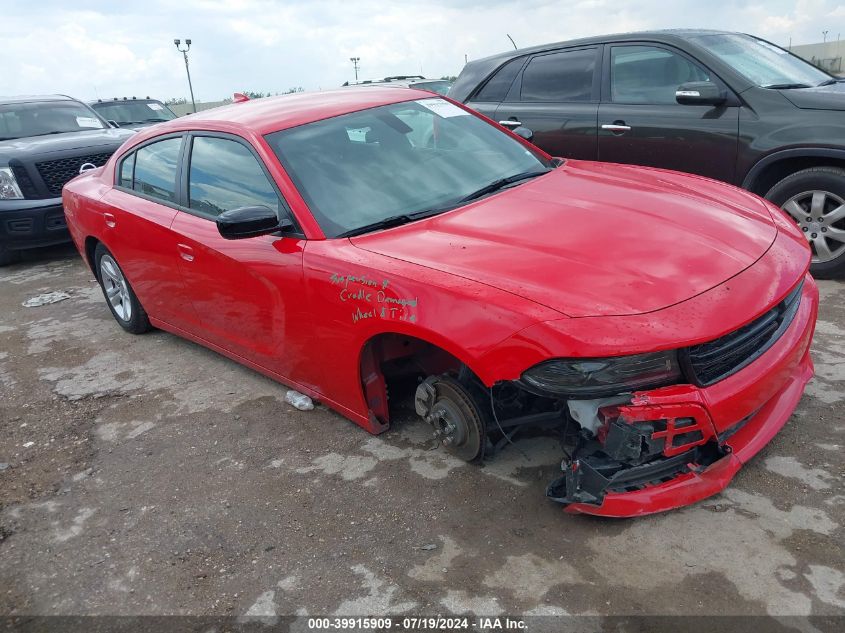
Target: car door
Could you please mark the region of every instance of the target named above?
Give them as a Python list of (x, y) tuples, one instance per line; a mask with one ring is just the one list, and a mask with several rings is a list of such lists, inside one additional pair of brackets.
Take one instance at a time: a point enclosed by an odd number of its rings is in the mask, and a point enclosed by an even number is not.
[(520, 125), (531, 130), (534, 135), (532, 143), (554, 156), (594, 160), (597, 156), (597, 116), (600, 87), (598, 68), (600, 63), (601, 46), (592, 46), (548, 52), (531, 56), (511, 86), (504, 100), (496, 109), (495, 118), (500, 124), (513, 128)]
[(292, 217), (259, 154), (246, 140), (233, 135), (197, 132), (189, 135), (183, 177), (184, 202), (182, 210), (175, 217), (172, 228), (176, 235), (179, 266), (196, 315), (191, 331), (198, 336), (246, 359), (286, 376), (292, 375), (290, 347), (303, 343), (290, 329), (303, 322), (302, 314), (307, 310), (303, 286), (302, 256), (305, 242), (298, 233), (266, 235), (236, 240), (226, 240), (219, 234), (215, 221), (220, 213), (237, 208), (262, 205), (276, 210), (280, 217)]
[(176, 251), (177, 240), (171, 229), (171, 225), (178, 212), (178, 184), (183, 135), (176, 134), (155, 138), (121, 157), (118, 162), (115, 185), (104, 196), (101, 201), (105, 206), (102, 239), (116, 259), (148, 314), (177, 327), (184, 327), (196, 319), (178, 270)]
[[(734, 183), (737, 157), (739, 102), (726, 86), (705, 67), (685, 54), (668, 46), (646, 43), (605, 45), (604, 77), (599, 115), (598, 158), (602, 161), (653, 166), (698, 174)], [(728, 101), (721, 105), (681, 105), (675, 101), (675, 92), (680, 84), (694, 81), (713, 81), (728, 92)]]

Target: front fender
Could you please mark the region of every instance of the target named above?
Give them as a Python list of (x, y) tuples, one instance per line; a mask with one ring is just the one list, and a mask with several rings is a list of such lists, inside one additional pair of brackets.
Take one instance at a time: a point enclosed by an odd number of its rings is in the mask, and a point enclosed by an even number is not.
[(367, 413), (360, 377), (361, 354), (368, 341), (381, 334), (398, 334), (421, 339), (444, 350), (471, 368), (485, 384), (493, 384), (497, 376), (480, 360), (501, 342), (520, 330), (542, 321), (561, 318), (560, 313), (531, 301), (489, 286), (357, 248), (347, 240), (321, 240), (307, 243), (304, 260), (307, 296), (315, 316), (313, 327), (314, 350), (309, 356), (320, 376), (321, 391), (339, 404), (355, 411), (365, 418)]
[(742, 183), (742, 189), (753, 190), (758, 179), (767, 169), (780, 161), (797, 158), (828, 158), (845, 162), (845, 149), (841, 149), (829, 147), (797, 147), (773, 152), (758, 160), (747, 173)]

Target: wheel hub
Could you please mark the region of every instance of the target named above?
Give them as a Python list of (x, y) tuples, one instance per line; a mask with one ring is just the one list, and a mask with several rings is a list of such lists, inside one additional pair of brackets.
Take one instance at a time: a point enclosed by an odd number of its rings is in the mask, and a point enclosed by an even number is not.
[(486, 438), (486, 427), (478, 407), (468, 390), (460, 382), (449, 376), (431, 376), (418, 386), (415, 398), (415, 406), (417, 413), (434, 428), (434, 438), (452, 454), (466, 461), (474, 461), (481, 456), (484, 442)]
[(435, 435), (444, 446), (460, 446), (465, 442), (467, 433), (467, 427), (462, 413), (458, 410), (456, 404), (447, 400), (439, 400), (433, 409), (430, 415), (432, 419), (428, 422), (433, 425), (435, 429)]

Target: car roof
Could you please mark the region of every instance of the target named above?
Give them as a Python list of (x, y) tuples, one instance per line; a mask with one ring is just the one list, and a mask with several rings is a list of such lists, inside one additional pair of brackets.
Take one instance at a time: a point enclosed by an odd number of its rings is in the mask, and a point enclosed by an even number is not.
[(296, 93), (250, 100), (223, 106), (199, 112), (155, 125), (149, 136), (159, 135), (163, 133), (199, 129), (242, 132), (249, 131), (262, 135), (312, 122), (374, 107), (416, 99), (433, 98), (431, 92), (409, 88), (401, 89), (394, 87), (351, 87), (326, 91)]
[(418, 79), (414, 80), (393, 80), (388, 82), (380, 81), (375, 81), (363, 84), (357, 84), (351, 87), (371, 88), (373, 87), (396, 88), (414, 88), (418, 87), (422, 90), (430, 91), (430, 89), (425, 87), (427, 84), (438, 83), (452, 83), (448, 80), (434, 79)]
[(593, 44), (599, 44), (611, 41), (619, 41), (645, 39), (651, 39), (671, 41), (696, 35), (739, 34), (731, 31), (686, 28), (688, 29), (669, 29), (620, 33), (595, 36), (544, 44), (515, 50), (509, 50), (473, 61), (482, 61), (500, 58), (510, 58), (557, 48)]
[(76, 101), (78, 100), (66, 95), (55, 94), (51, 95), (26, 95), (4, 96), (0, 96), (0, 104), (35, 102), (66, 101)]

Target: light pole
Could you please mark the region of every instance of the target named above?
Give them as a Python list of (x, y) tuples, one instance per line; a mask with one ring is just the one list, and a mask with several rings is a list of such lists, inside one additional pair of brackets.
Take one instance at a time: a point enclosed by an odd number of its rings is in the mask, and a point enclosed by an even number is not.
[(183, 53), (191, 97), (193, 112), (196, 113), (196, 108), (189, 67), (188, 57), (187, 52), (189, 51), (191, 44), (191, 39), (185, 39), (186, 47), (185, 49), (180, 48), (181, 40), (179, 39), (174, 39), (174, 43), (178, 51)]
[(823, 36), (823, 43), (826, 43), (826, 39), (828, 32), (828, 30), (824, 30), (823, 32), (822, 30)]
[(360, 57), (351, 57), (350, 60), (353, 64), (355, 76), (355, 80), (357, 83), (358, 77), (358, 68), (359, 68), (358, 64), (360, 60)]

